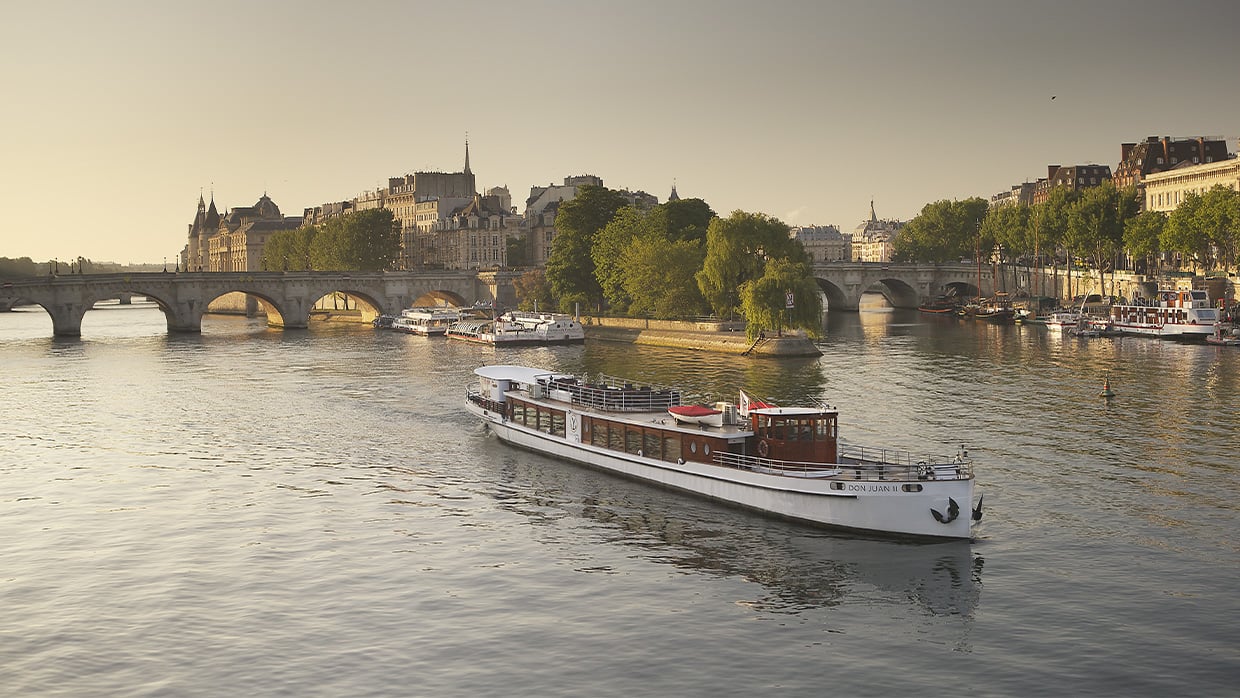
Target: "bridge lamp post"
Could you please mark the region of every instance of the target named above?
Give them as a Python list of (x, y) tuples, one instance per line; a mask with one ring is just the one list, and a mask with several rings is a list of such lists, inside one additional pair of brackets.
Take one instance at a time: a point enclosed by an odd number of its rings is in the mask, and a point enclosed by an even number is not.
[(166, 254), (163, 258), (163, 272), (167, 274), (166, 261)]

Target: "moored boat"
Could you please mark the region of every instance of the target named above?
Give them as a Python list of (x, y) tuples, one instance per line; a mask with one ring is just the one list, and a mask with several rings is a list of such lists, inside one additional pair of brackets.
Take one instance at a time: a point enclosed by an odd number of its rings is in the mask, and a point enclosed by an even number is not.
[(1110, 306), (1110, 319), (1121, 333), (1165, 338), (1203, 340), (1214, 334), (1214, 326), (1220, 320), (1217, 310), (1211, 307), (1205, 290), (1163, 290), (1152, 299), (1136, 299), (1129, 303), (1119, 303)]
[(1001, 292), (980, 302), (973, 314), (975, 318), (998, 324), (1014, 322), (1015, 312), (1010, 297), (1005, 293)]
[(600, 377), (593, 381), (525, 366), (495, 365), (476, 369), (479, 382), (467, 390), (466, 406), (505, 443), (774, 515), (826, 526), (911, 537), (969, 539), (981, 514), (981, 500), (973, 506), (974, 478), (972, 463), (963, 448), (953, 457), (916, 456), (903, 451), (846, 444), (837, 437), (838, 411), (823, 404), (800, 407), (781, 407), (751, 400), (742, 392), (738, 403), (715, 404), (720, 424), (682, 423), (671, 409), (681, 406), (682, 390)]
[(1069, 333), (1075, 336), (1082, 337), (1108, 337), (1120, 335), (1121, 333), (1109, 318), (1089, 316), (1081, 316), (1076, 326), (1069, 329)]
[(462, 320), (463, 314), (459, 308), (445, 307), (416, 307), (403, 310), (401, 315), (393, 319), (389, 326), (394, 330), (424, 336), (443, 336), (451, 324)]
[(490, 319), (463, 319), (450, 325), (446, 332), (447, 338), (498, 346), (540, 344), (560, 344), (585, 342), (585, 332), (579, 321), (571, 316), (561, 314), (511, 311)]
[(1082, 313), (1076, 311), (1066, 310), (1059, 310), (1052, 313), (1047, 319), (1045, 323), (1048, 329), (1064, 331), (1072, 329), (1077, 327), (1085, 317)]
[(954, 297), (944, 296), (939, 296), (918, 306), (918, 310), (922, 312), (937, 314), (947, 314), (956, 312), (958, 304)]
[(1240, 328), (1231, 323), (1226, 323), (1220, 322), (1215, 325), (1214, 333), (1204, 339), (1208, 343), (1223, 346), (1236, 346), (1240, 347)]

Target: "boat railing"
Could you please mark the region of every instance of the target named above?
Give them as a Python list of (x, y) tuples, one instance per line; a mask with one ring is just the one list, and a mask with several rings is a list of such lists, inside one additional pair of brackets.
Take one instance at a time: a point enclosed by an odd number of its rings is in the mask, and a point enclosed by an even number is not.
[(837, 463), (828, 463), (781, 460), (728, 452), (715, 452), (714, 461), (723, 466), (765, 473), (805, 478), (828, 478), (871, 481), (896, 480), (946, 480), (969, 479), (973, 475), (971, 462), (963, 453), (951, 458), (932, 456), (917, 457), (906, 451), (855, 446), (841, 446)]
[(467, 387), (467, 399), (485, 409), (501, 414), (505, 414), (505, 407), (504, 403), (498, 402), (485, 397), (481, 394), (481, 390), (476, 386)]
[(583, 382), (575, 378), (557, 378), (549, 381), (545, 386), (550, 398), (563, 400), (590, 408), (616, 412), (639, 412), (662, 411), (682, 403), (680, 390), (649, 385), (635, 385), (631, 383), (606, 381), (592, 382)]

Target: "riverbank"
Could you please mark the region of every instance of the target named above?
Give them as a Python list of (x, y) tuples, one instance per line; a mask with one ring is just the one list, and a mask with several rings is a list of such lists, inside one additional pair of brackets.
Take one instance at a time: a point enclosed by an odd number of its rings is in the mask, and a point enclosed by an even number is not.
[(820, 356), (822, 353), (808, 337), (801, 335), (769, 336), (755, 343), (747, 338), (743, 322), (686, 322), (620, 318), (582, 317), (581, 321), (586, 333), (587, 339), (732, 354), (772, 357)]

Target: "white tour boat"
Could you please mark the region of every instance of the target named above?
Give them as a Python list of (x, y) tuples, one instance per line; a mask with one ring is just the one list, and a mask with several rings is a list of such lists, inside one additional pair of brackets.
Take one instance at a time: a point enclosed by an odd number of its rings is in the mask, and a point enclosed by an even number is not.
[(1086, 315), (1079, 312), (1070, 310), (1059, 310), (1054, 312), (1047, 318), (1045, 323), (1048, 329), (1053, 330), (1065, 331), (1078, 327)]
[(499, 346), (515, 345), (581, 343), (586, 339), (582, 325), (574, 317), (561, 314), (511, 311), (490, 319), (467, 319), (456, 322), (449, 326), (446, 333), (448, 338)]
[(832, 527), (911, 537), (970, 539), (975, 522), (981, 519), (981, 498), (973, 506), (974, 478), (971, 460), (963, 449), (953, 457), (917, 456), (901, 451), (844, 444), (837, 437), (837, 411), (827, 406), (780, 407), (751, 400), (742, 390), (738, 404), (717, 403), (714, 408), (722, 417), (718, 426), (701, 422), (685, 423), (674, 417), (681, 402), (681, 390), (600, 377), (591, 383), (573, 376), (523, 366), (493, 365), (476, 369), (479, 382), (467, 390), (466, 406), (506, 443), (782, 517)]
[(1219, 321), (1218, 312), (1210, 306), (1206, 292), (1202, 290), (1163, 290), (1153, 299), (1137, 299), (1128, 304), (1111, 305), (1110, 317), (1116, 329), (1121, 333), (1169, 338), (1202, 340), (1214, 334), (1214, 324)]
[(401, 315), (392, 319), (389, 327), (394, 330), (425, 336), (443, 336), (450, 325), (461, 320), (464, 315), (460, 309), (445, 306), (443, 307), (416, 307), (404, 309)]

